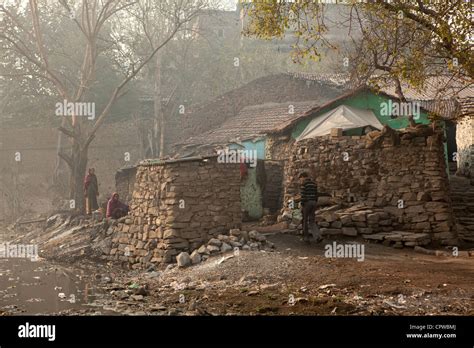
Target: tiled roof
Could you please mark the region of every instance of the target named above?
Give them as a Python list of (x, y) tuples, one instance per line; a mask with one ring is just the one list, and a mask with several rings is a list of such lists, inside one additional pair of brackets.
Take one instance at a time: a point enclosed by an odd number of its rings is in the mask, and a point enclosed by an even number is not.
[[(470, 102), (474, 96), (474, 85), (449, 76), (434, 76), (427, 78), (422, 88), (416, 89), (411, 87), (406, 84), (402, 84), (402, 90), (406, 99), (410, 101), (419, 101), (422, 107), (431, 112), (447, 118), (452, 118), (458, 115), (465, 115), (467, 111), (472, 113), (472, 102)], [(314, 81), (321, 81), (338, 86), (348, 86), (347, 90), (357, 88), (351, 82), (349, 74), (319, 73), (287, 73), (295, 78), (300, 79)], [(395, 84), (391, 83), (380, 87), (381, 92), (398, 99)]]
[[(474, 85), (468, 85), (460, 81), (447, 76), (435, 76), (427, 78), (422, 88), (418, 90), (402, 84), (402, 89), (405, 96), (408, 100), (412, 100), (425, 101), (438, 99), (465, 98), (470, 96), (474, 96)], [(396, 95), (394, 84), (382, 88), (382, 91), (388, 94)]]
[(292, 76), (293, 78), (312, 81), (319, 81), (333, 84), (337, 86), (343, 86), (347, 87), (347, 85), (350, 81), (350, 77), (349, 74), (339, 73), (316, 73), (294, 72), (288, 72), (288, 75)]
[[(323, 90), (328, 90), (332, 87), (338, 87), (339, 91), (343, 89), (347, 93), (335, 97), (324, 96), (305, 102), (267, 103), (244, 107), (237, 115), (229, 117), (225, 122), (215, 128), (192, 137), (176, 144), (190, 146), (223, 144), (257, 138), (271, 132), (276, 132), (284, 130), (291, 126), (299, 119), (310, 116), (314, 112), (335, 102), (351, 96), (362, 90), (368, 89), (378, 91), (369, 86), (363, 85), (356, 88), (350, 84), (349, 76), (344, 74), (334, 74), (288, 73), (287, 75), (295, 79), (319, 82), (324, 86)], [(448, 118), (463, 114), (472, 113), (474, 104), (473, 100), (474, 92), (474, 86), (467, 86), (444, 77), (434, 77), (427, 80), (421, 92), (407, 86), (402, 86), (406, 99), (413, 101), (420, 101), (421, 107), (426, 110)], [(380, 88), (379, 92), (388, 96), (398, 99), (394, 86), (386, 86)], [(294, 113), (289, 115), (288, 111), (289, 105), (294, 105)]]
[(172, 139), (173, 147), (177, 147), (192, 137), (200, 136), (210, 130), (218, 128), (225, 122), (237, 116), (242, 109), (249, 106), (270, 103), (300, 102), (323, 99), (333, 99), (343, 93), (340, 88), (336, 88), (331, 84), (320, 82), (310, 82), (294, 78), (286, 73), (280, 73), (260, 77), (225, 93), (213, 99), (199, 104), (187, 105), (185, 114), (178, 117), (170, 117), (167, 121), (167, 131), (168, 139)]
[(474, 115), (474, 96), (469, 97), (463, 98), (458, 100), (459, 104), (459, 116), (461, 116)]
[(225, 122), (219, 127), (204, 133), (200, 135), (189, 138), (182, 144), (187, 145), (214, 144), (223, 144), (233, 142), (237, 142), (260, 137), (267, 133), (292, 120), (297, 119), (320, 103), (324, 102), (324, 100), (303, 102), (269, 103), (245, 107), (235, 116)]

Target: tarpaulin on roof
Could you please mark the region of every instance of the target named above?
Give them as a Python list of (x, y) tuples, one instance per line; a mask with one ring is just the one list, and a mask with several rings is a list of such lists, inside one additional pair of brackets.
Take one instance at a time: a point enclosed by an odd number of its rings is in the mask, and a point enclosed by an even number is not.
[(345, 105), (341, 105), (336, 108), (313, 119), (307, 126), (301, 134), (296, 140), (299, 141), (304, 139), (313, 138), (317, 136), (329, 135), (332, 128), (340, 128), (346, 130), (363, 127), (370, 126), (380, 130), (383, 126), (372, 111), (373, 110), (356, 108)]

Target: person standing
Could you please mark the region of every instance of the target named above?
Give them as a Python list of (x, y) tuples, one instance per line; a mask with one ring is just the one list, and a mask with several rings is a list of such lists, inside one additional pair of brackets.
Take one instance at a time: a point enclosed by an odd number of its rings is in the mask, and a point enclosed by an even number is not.
[(85, 177), (84, 182), (84, 193), (86, 204), (86, 214), (91, 215), (93, 211), (97, 210), (99, 208), (97, 200), (98, 194), (99, 196), (98, 189), (98, 182), (97, 178), (95, 174), (95, 168), (89, 168), (88, 173)]
[(315, 236), (316, 242), (319, 242), (321, 238), (318, 233), (317, 227), (315, 223), (315, 219), (316, 205), (318, 197), (318, 191), (316, 183), (312, 180), (311, 180), (306, 172), (302, 172), (299, 176), (300, 184), (300, 197), (301, 207), (303, 219), (302, 223), (303, 231), (303, 241), (309, 244), (310, 240), (309, 235), (309, 230), (314, 231), (317, 236)]

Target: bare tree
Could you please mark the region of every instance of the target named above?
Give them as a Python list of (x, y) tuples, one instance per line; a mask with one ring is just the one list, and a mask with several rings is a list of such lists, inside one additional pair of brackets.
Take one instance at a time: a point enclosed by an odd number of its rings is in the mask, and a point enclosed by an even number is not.
[[(157, 2), (146, 0), (129, 1), (123, 0), (83, 0), (75, 3), (64, 0), (58, 0), (59, 8), (53, 6), (54, 1), (44, 1), (39, 5), (37, 0), (30, 0), (26, 6), (22, 6), (23, 2), (19, 0), (8, 5), (0, 6), (1, 26), (0, 38), (3, 47), (21, 58), (24, 63), (25, 72), (48, 82), (61, 100), (76, 103), (85, 101), (96, 80), (96, 75), (99, 58), (104, 55), (115, 55), (122, 78), (111, 92), (107, 102), (92, 124), (74, 112), (70, 118), (64, 118), (59, 131), (68, 139), (72, 146), (70, 153), (59, 150), (57, 155), (67, 163), (70, 170), (69, 181), (69, 196), (76, 201), (76, 207), (82, 209), (84, 200), (82, 188), (82, 184), (88, 161), (88, 150), (98, 131), (110, 113), (112, 107), (121, 96), (126, 92), (125, 88), (157, 54), (163, 47), (175, 37), (182, 27), (196, 16), (203, 6), (200, 0), (165, 0)], [(54, 11), (56, 15), (69, 16), (74, 23), (78, 32), (78, 49), (83, 57), (80, 66), (72, 75), (77, 78), (73, 80), (59, 67), (51, 64), (50, 56), (53, 52), (52, 47), (55, 38), (45, 37), (43, 26), (52, 24), (43, 21), (49, 11)], [(139, 25), (130, 14), (135, 8), (148, 8), (154, 13), (153, 18), (160, 21), (161, 34), (151, 46), (136, 45), (142, 37), (133, 37), (127, 41), (127, 35), (136, 34), (133, 29)], [(63, 144), (60, 137), (58, 145), (60, 149)]]

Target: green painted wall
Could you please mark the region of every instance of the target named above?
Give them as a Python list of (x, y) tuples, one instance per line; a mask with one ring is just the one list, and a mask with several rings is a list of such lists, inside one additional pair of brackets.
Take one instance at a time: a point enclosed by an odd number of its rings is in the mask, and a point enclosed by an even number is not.
[[(242, 182), (240, 191), (241, 195), (241, 205), (242, 209), (248, 212), (249, 216), (253, 219), (260, 219), (263, 215), (263, 197), (262, 189), (258, 184), (256, 174), (257, 173), (256, 168), (248, 168), (248, 177)], [(261, 139), (256, 141), (246, 141), (242, 142), (243, 148), (236, 144), (230, 144), (229, 147), (231, 149), (252, 151), (256, 151), (257, 157), (260, 161), (265, 159), (265, 139)]]
[[(393, 119), (388, 116), (382, 116), (380, 113), (382, 103), (391, 99), (381, 95), (377, 95), (369, 91), (365, 91), (353, 96), (335, 103), (329, 107), (325, 108), (317, 113), (312, 117), (303, 120), (296, 124), (292, 130), (292, 137), (297, 138), (303, 131), (312, 119), (333, 109), (341, 105), (346, 105), (363, 109), (371, 109), (382, 124), (386, 124), (395, 129), (404, 128), (408, 126), (408, 119), (405, 117), (401, 117)], [(427, 113), (421, 110), (419, 119), (416, 120), (417, 123), (430, 124)]]
[[(265, 138), (255, 141), (247, 140), (249, 141), (243, 141), (242, 144), (243, 145), (245, 150), (255, 150), (257, 153), (257, 158), (262, 160), (265, 159), (265, 142), (266, 142)], [(231, 149), (238, 149), (236, 150), (242, 149), (242, 147), (235, 144), (230, 144), (229, 147)]]
[(250, 217), (255, 219), (259, 219), (263, 216), (262, 195), (262, 191), (260, 187), (257, 182), (257, 172), (256, 168), (248, 168), (248, 176), (242, 184), (240, 189), (241, 195), (241, 206), (243, 210), (247, 211)]

